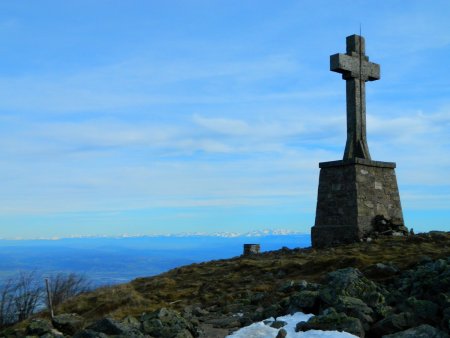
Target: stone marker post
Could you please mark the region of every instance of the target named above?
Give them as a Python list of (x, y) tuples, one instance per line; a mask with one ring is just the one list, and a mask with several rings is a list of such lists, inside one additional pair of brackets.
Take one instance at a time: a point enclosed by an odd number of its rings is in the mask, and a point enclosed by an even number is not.
[(319, 163), (320, 173), (315, 224), (311, 229), (312, 243), (314, 247), (322, 247), (358, 241), (372, 232), (375, 216), (381, 216), (399, 224), (403, 224), (403, 217), (395, 171), (396, 164), (391, 162), (371, 161), (366, 134), (366, 117), (365, 82), (380, 79), (380, 65), (370, 62), (365, 53), (365, 39), (361, 36), (353, 35), (346, 38), (347, 48), (347, 54), (335, 54), (330, 57), (330, 70), (340, 73), (346, 82), (347, 121), (347, 138), (343, 160)]
[(259, 254), (260, 252), (260, 244), (244, 244), (244, 253), (242, 254), (246, 255)]

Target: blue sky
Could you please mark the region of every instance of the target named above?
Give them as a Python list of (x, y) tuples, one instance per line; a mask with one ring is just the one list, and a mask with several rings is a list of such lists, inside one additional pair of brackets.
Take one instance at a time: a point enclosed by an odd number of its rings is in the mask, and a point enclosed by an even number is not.
[(26, 238), (79, 235), (105, 235), (233, 231), (244, 232), (262, 228), (285, 229), (308, 232), (314, 221), (319, 169), (318, 162), (341, 159), (345, 143), (345, 84), (340, 75), (329, 71), (329, 55), (345, 51), (345, 37), (359, 32), (360, 22), (369, 60), (381, 64), (381, 81), (367, 83), (368, 143), (373, 160), (397, 162), (396, 170), (406, 224), (417, 231), (450, 230), (450, 56), (450, 2), (443, 1), (123, 1), (2, 1), (0, 8), (0, 238)]

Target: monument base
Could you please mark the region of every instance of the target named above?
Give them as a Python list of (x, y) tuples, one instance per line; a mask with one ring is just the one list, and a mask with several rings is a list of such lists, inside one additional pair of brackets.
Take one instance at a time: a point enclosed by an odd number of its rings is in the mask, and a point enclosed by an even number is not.
[(379, 215), (403, 225), (403, 217), (395, 171), (396, 163), (374, 161), (356, 158), (351, 160), (345, 160), (319, 163), (320, 173), (315, 224), (311, 229), (312, 243), (313, 247), (322, 247), (359, 241), (374, 230), (374, 217)]

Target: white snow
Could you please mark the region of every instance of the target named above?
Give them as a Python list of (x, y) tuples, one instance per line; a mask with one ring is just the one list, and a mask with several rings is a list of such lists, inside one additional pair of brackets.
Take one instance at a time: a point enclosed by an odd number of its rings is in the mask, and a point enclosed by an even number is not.
[[(277, 317), (277, 321), (283, 321), (288, 323), (283, 328), (286, 330), (287, 334), (286, 338), (319, 338), (323, 337), (336, 338), (354, 338), (355, 336), (347, 332), (331, 331), (311, 330), (304, 332), (295, 332), (295, 328), (297, 323), (302, 321), (306, 321), (314, 315), (310, 314), (305, 314), (301, 312), (297, 312), (296, 314)], [(270, 323), (266, 324), (262, 321), (240, 329), (227, 337), (228, 338), (275, 338), (279, 330), (274, 328), (270, 327)], [(274, 318), (270, 318), (264, 321), (274, 322)]]

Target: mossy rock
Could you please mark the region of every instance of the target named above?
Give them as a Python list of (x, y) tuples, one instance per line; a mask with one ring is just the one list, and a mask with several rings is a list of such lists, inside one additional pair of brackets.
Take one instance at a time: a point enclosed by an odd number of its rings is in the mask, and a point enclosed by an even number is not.
[(355, 335), (359, 337), (365, 337), (365, 332), (361, 321), (357, 318), (352, 317), (348, 316), (344, 313), (337, 313), (334, 309), (330, 308), (321, 315), (316, 316), (311, 318), (306, 322), (301, 322), (297, 324), (296, 329), (297, 332), (301, 331), (318, 330), (324, 330), (326, 331), (331, 330), (344, 331)]

